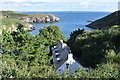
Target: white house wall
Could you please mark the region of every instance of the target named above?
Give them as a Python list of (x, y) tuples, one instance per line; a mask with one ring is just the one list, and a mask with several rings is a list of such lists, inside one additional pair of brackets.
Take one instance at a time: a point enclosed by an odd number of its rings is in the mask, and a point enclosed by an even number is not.
[[(59, 66), (61, 67), (57, 69), (57, 73), (60, 75), (62, 75), (64, 71), (69, 70), (69, 73), (72, 74), (75, 72), (78, 67), (82, 67), (82, 64), (81, 66), (78, 62), (74, 61), (76, 62), (72, 62), (72, 64), (70, 64), (66, 61), (63, 65)], [(67, 69), (66, 63), (67, 64), (69, 64)]]
[(68, 69), (70, 74), (73, 74), (76, 70), (78, 67), (83, 67), (83, 66), (73, 59), (73, 54), (68, 54), (68, 56), (67, 54), (68, 58), (66, 62), (62, 65), (61, 66), (61, 67), (57, 69), (57, 73), (60, 75), (66, 70)]

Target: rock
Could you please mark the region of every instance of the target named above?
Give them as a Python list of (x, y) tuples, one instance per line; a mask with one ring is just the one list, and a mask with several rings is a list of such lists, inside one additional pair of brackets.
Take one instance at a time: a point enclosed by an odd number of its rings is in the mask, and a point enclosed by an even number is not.
[[(6, 30), (12, 32), (17, 32), (19, 30), (17, 29), (21, 29), (17, 26), (19, 25), (14, 25), (12, 24), (10, 28), (10, 25), (8, 29), (6, 28), (9, 26), (3, 25), (2, 24), (3, 29), (0, 30), (0, 34), (2, 34), (2, 30)], [(27, 25), (23, 25), (25, 26), (24, 29), (26, 31), (30, 31), (35, 30), (35, 26), (34, 28), (31, 24), (25, 24)]]
[(60, 19), (59, 18), (54, 16), (51, 14), (47, 15), (49, 16), (43, 17), (26, 17), (28, 18), (24, 17), (25, 18), (21, 17), (23, 18), (17, 18), (18, 20), (29, 23), (37, 23), (48, 22), (46, 23), (51, 22), (58, 22)]
[(10, 32), (14, 32), (12, 31), (16, 32), (18, 31), (17, 28), (18, 30), (18, 26), (12, 25), (11, 29), (10, 27), (9, 30)]
[[(35, 30), (35, 26), (34, 28), (30, 23), (26, 28), (26, 31), (30, 31)], [(24, 29), (25, 31), (25, 28)]]
[(60, 19), (56, 17), (55, 20), (57, 23)]
[(2, 15), (4, 19), (5, 18), (9, 18), (11, 16), (6, 15)]
[(55, 20), (55, 16), (54, 16), (51, 14), (49, 14), (50, 21), (54, 22)]
[(89, 20), (88, 20), (87, 22), (93, 22)]
[(51, 21), (48, 15), (45, 19), (45, 22), (50, 22)]
[(41, 23), (42, 22), (41, 18), (37, 17), (39, 18), (36, 18), (36, 22), (39, 23)]

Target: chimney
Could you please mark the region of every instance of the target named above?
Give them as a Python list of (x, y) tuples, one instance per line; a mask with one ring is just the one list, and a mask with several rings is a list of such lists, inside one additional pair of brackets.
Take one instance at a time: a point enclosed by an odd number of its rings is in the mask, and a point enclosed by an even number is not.
[(73, 60), (73, 54), (68, 54), (68, 60)]

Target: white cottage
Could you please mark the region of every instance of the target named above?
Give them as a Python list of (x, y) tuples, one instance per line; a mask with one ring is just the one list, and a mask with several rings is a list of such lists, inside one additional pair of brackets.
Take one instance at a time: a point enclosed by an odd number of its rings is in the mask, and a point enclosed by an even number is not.
[(52, 53), (53, 63), (56, 70), (59, 75), (61, 75), (64, 71), (69, 70), (70, 74), (73, 74), (76, 70), (78, 67), (84, 67), (80, 64), (75, 60), (74, 61), (73, 54), (72, 54), (70, 49), (65, 42), (64, 44), (63, 41), (64, 40), (60, 40), (60, 42), (56, 47), (55, 45), (52, 49)]

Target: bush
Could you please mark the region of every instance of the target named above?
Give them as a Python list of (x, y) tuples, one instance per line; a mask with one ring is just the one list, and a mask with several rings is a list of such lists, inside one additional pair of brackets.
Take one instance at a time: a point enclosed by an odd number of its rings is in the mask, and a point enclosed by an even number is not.
[(102, 30), (90, 31), (84, 31), (83, 34), (78, 36), (79, 37), (74, 38), (70, 38), (68, 41), (68, 43), (72, 50), (75, 56), (79, 59), (83, 61), (84, 61), (85, 65), (86, 66), (90, 66), (95, 67), (96, 65), (96, 64), (100, 63), (104, 60), (108, 60), (105, 58), (108, 58), (108, 56), (112, 58), (115, 58), (116, 55), (119, 54), (120, 50), (120, 31), (118, 30), (114, 30), (108, 29), (110, 30), (104, 30), (100, 31)]
[(83, 69), (79, 68), (75, 74), (75, 76), (73, 77), (78, 78), (101, 78), (99, 79), (104, 78), (113, 78), (111, 79), (115, 78), (113, 79), (119, 78), (119, 71), (120, 71), (119, 67), (120, 65), (116, 64), (117, 63), (107, 62), (109, 63), (104, 63), (97, 65), (98, 66), (94, 69), (88, 70), (90, 71), (86, 71)]

